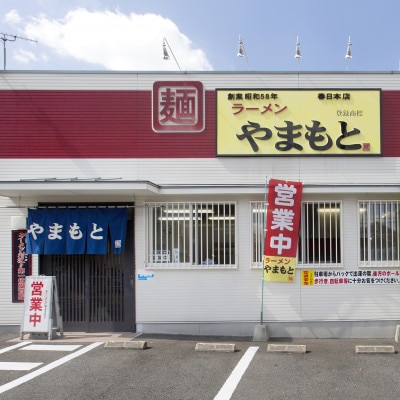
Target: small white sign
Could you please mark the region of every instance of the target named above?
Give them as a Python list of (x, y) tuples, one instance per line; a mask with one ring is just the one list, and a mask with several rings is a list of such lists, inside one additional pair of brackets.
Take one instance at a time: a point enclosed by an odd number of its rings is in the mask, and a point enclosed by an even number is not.
[(52, 304), (53, 277), (49, 276), (27, 276), (25, 281), (24, 314), (22, 332), (49, 332), (51, 328)]
[(168, 250), (155, 250), (153, 254), (153, 263), (169, 263), (170, 261), (170, 251)]

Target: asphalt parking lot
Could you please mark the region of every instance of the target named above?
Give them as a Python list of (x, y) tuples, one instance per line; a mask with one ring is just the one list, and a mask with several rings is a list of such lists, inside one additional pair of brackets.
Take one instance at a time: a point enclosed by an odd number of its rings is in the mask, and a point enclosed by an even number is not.
[[(143, 350), (108, 348), (101, 344), (86, 353), (40, 375), (31, 380), (1, 394), (3, 400), (17, 399), (104, 399), (165, 400), (174, 399), (191, 400), (214, 399), (218, 400), (239, 399), (263, 400), (276, 399), (316, 400), (333, 399), (374, 399), (397, 400), (400, 395), (400, 389), (398, 369), (400, 364), (399, 343), (393, 340), (349, 339), (272, 339), (267, 342), (255, 342), (250, 338), (220, 338), (153, 335), (141, 335), (133, 340), (146, 341), (148, 347)], [(16, 350), (0, 355), (0, 359), (21, 360), (22, 355), (28, 361), (42, 360), (45, 367), (64, 355)], [(220, 351), (195, 351), (199, 343), (235, 344), (234, 352)], [(356, 354), (356, 346), (366, 346), (393, 347), (394, 353), (379, 353)], [(269, 345), (305, 346), (306, 352), (268, 351)], [(0, 371), (1, 385), (27, 373), (12, 373)], [(0, 348), (10, 346), (10, 340), (19, 336), (7, 333), (0, 333)], [(82, 346), (91, 345), (85, 341)]]

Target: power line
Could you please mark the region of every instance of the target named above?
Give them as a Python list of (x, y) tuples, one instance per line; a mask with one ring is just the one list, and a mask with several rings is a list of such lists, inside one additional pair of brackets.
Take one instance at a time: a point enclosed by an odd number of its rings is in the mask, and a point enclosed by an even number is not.
[(2, 40), (3, 44), (4, 64), (4, 70), (6, 70), (6, 43), (9, 42), (14, 42), (18, 39), (20, 39), (37, 43), (37, 40), (35, 40), (28, 38), (20, 36), (8, 34), (6, 33), (0, 32), (0, 40)]

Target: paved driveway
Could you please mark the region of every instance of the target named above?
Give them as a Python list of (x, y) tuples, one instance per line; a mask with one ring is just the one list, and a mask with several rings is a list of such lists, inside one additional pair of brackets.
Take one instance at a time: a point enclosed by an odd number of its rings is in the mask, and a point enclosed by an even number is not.
[[(2, 400), (26, 399), (35, 400), (79, 399), (92, 400), (104, 399), (163, 400), (177, 399), (188, 400), (226, 400), (230, 399), (261, 400), (277, 399), (316, 400), (371, 399), (399, 400), (400, 389), (398, 368), (400, 364), (399, 343), (389, 340), (357, 340), (299, 339), (291, 341), (271, 340), (267, 342), (254, 342), (250, 339), (158, 336), (139, 336), (136, 340), (146, 340), (148, 347), (145, 351), (119, 348), (106, 348), (102, 343), (75, 357), (1, 394)], [(33, 372), (51, 365), (68, 356), (54, 352), (26, 351), (17, 349), (0, 355), (0, 361), (11, 360), (24, 360), (31, 363), (42, 362)], [(367, 345), (394, 346), (396, 354), (355, 354), (356, 345)], [(194, 351), (198, 342), (207, 343), (234, 343), (236, 352)], [(268, 351), (268, 344), (279, 344), (284, 343), (306, 345), (306, 354)], [(0, 380), (2, 385), (27, 375), (32, 372), (11, 373), (0, 370)], [(0, 347), (4, 348), (16, 343), (3, 340), (10, 337), (0, 333)], [(92, 344), (83, 341), (73, 352), (78, 352)], [(74, 340), (74, 345), (80, 344)]]

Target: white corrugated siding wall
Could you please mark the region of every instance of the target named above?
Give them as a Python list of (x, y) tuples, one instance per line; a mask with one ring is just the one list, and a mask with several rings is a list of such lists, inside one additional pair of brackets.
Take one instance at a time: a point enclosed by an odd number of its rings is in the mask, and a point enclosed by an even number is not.
[[(146, 281), (137, 281), (137, 323), (172, 322), (236, 322), (257, 321), (260, 316), (262, 279), (260, 269), (251, 269), (250, 264), (250, 199), (239, 199), (238, 204), (238, 268), (234, 270), (151, 270), (155, 277)], [(264, 282), (264, 320), (280, 322), (323, 321), (355, 321), (396, 320), (400, 319), (400, 285), (318, 286), (301, 286), (300, 268), (298, 268), (295, 283), (291, 284)], [(357, 200), (353, 198), (343, 198), (343, 267), (325, 267), (329, 270), (358, 270), (358, 217)], [(144, 268), (143, 239), (139, 240), (136, 252), (137, 257), (136, 268)], [(142, 225), (141, 208), (137, 208), (136, 237), (142, 237)], [(333, 200), (339, 199), (338, 195), (331, 195)], [(316, 194), (312, 199), (319, 200)], [(316, 269), (311, 267), (304, 269)]]
[(200, 185), (247, 184), (262, 185), (267, 177), (279, 177), (290, 180), (301, 180), (307, 185), (322, 185), (326, 187), (330, 185), (351, 184), (356, 185), (360, 184), (371, 185), (398, 184), (400, 171), (400, 158), (363, 157), (307, 157), (303, 158), (295, 157), (280, 158), (276, 157), (260, 158), (244, 158), (231, 157), (214, 159), (199, 158), (193, 159), (104, 159), (26, 160), (18, 159), (0, 160), (0, 180), (41, 179), (54, 177), (67, 179), (71, 179), (77, 176), (81, 179), (91, 179), (99, 177), (106, 179), (117, 179), (121, 181), (132, 180), (147, 180), (160, 185)]
[(203, 72), (199, 73), (190, 71), (158, 73), (108, 72), (59, 72), (55, 73), (43, 71), (28, 72), (22, 71), (7, 71), (0, 81), (0, 90), (133, 90), (152, 90), (154, 81), (192, 81), (197, 80), (202, 82), (206, 90), (213, 90), (217, 88), (274, 88), (278, 89), (289, 88), (293, 89), (298, 88), (314, 89), (329, 88), (380, 88), (384, 90), (400, 90), (399, 71), (377, 72), (334, 72), (330, 73), (322, 72), (289, 72), (285, 73), (273, 72), (262, 73), (252, 72), (209, 72)]

